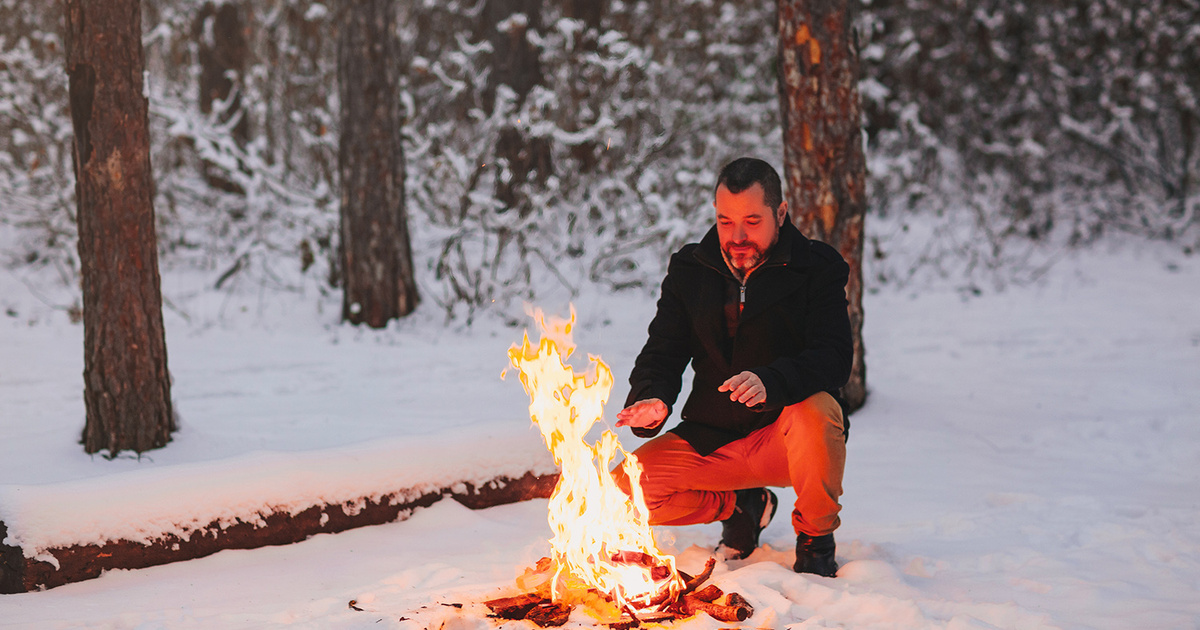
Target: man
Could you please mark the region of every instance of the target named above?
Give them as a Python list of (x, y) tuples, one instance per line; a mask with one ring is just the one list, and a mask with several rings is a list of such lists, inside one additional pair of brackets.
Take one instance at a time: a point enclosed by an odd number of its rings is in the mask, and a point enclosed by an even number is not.
[[(852, 344), (845, 292), (849, 268), (838, 252), (827, 244), (807, 239), (789, 222), (778, 173), (762, 159), (741, 158), (727, 165), (719, 175), (715, 193), (716, 224), (698, 244), (689, 244), (672, 256), (647, 341), (630, 375), (631, 391), (616, 426), (630, 426), (638, 437), (653, 437), (660, 432), (681, 389), (681, 375), (690, 360), (695, 374), (693, 387), (680, 415), (682, 423), (634, 451), (643, 467), (641, 481), (652, 524), (678, 525), (723, 521), (721, 548), (727, 558), (739, 559), (751, 554), (777, 507), (776, 495), (762, 486), (792, 486), (798, 495), (791, 517), (797, 536), (795, 571), (833, 577), (837, 572), (833, 531), (838, 528), (847, 425), (835, 393), (850, 377)], [(617, 478), (628, 489), (627, 478)]]

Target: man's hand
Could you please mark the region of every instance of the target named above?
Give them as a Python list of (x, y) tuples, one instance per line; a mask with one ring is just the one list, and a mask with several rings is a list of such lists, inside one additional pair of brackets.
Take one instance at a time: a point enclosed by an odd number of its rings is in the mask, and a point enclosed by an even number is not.
[(652, 398), (639, 401), (617, 413), (618, 420), (615, 427), (627, 426), (633, 428), (653, 428), (659, 425), (666, 419), (668, 411), (666, 404), (657, 398)]
[(743, 371), (724, 382), (717, 390), (723, 392), (730, 391), (730, 400), (744, 404), (748, 407), (752, 407), (766, 401), (766, 392), (765, 387), (760, 378), (752, 372)]

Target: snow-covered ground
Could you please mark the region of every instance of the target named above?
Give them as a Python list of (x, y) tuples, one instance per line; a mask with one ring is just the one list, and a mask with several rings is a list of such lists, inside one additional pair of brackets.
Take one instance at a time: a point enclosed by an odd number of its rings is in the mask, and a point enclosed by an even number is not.
[[(1038, 284), (975, 296), (946, 284), (881, 290), (866, 297), (869, 404), (853, 417), (838, 556), (843, 566), (837, 580), (797, 575), (789, 571), (793, 539), (787, 518), (777, 518), (764, 534), (765, 546), (745, 561), (717, 564), (716, 584), (745, 594), (757, 611), (745, 628), (1200, 628), (1200, 258), (1147, 247), (1142, 252), (1093, 252), (1060, 261)], [(193, 278), (165, 273), (169, 361), (181, 430), (170, 445), (143, 458), (91, 459), (76, 442), (83, 424), (81, 328), (45, 306), (7, 271), (0, 271), (0, 512), (17, 529), (38, 515), (79, 513), (60, 504), (72, 491), (125, 492), (129, 501), (93, 502), (87, 512), (107, 518), (57, 523), (60, 538), (134, 527), (152, 506), (125, 489), (187, 483), (189, 496), (211, 506), (253, 499), (247, 495), (369, 491), (390, 475), (464, 472), (540, 458), (540, 439), (529, 423), (526, 397), (515, 377), (500, 381), (508, 347), (522, 331), (486, 319), (473, 327), (443, 326), (434, 307), (379, 333), (335, 325), (337, 305), (308, 298), (241, 302), (190, 287)], [(0, 595), (0, 628), (495, 628), (474, 602), (513, 591), (513, 578), (547, 552), (545, 500), (473, 511), (446, 500), (402, 522), (327, 535), (284, 547), (222, 552), (207, 558), (136, 571), (121, 571), (39, 593)], [(587, 295), (577, 298), (579, 353), (600, 354), (619, 379), (607, 415), (611, 424), (654, 305), (650, 295)], [(704, 563), (719, 527), (660, 528), (663, 546), (694, 572)], [(683, 630), (722, 627), (702, 616), (674, 626)], [(298, 470), (316, 471), (312, 481), (295, 484)], [(28, 536), (49, 535), (41, 523), (27, 528)], [(622, 429), (627, 448), (639, 442)]]

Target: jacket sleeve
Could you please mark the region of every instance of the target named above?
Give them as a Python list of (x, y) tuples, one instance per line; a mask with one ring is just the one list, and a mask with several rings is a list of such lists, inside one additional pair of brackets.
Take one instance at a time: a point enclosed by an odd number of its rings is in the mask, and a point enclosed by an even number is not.
[(779, 358), (767, 365), (750, 370), (763, 381), (767, 396), (763, 409), (774, 409), (797, 403), (821, 391), (835, 392), (849, 380), (853, 355), (853, 344), (849, 320), (845, 290), (849, 273), (849, 266), (839, 257), (818, 269), (807, 298), (807, 307), (803, 313), (796, 313), (806, 337), (806, 348), (798, 354)]
[[(655, 315), (648, 328), (648, 338), (637, 358), (629, 379), (631, 387), (626, 402), (627, 407), (641, 400), (657, 398), (667, 405), (669, 416), (682, 387), (682, 373), (691, 359), (689, 347), (690, 324), (678, 288), (678, 275), (674, 256), (663, 283)], [(633, 433), (640, 438), (655, 437), (666, 423), (665, 420), (656, 427), (634, 428)]]

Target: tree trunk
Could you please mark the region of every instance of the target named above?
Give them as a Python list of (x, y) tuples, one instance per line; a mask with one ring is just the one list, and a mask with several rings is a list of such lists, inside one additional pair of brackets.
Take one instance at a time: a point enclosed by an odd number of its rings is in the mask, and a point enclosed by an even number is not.
[(343, 289), (343, 320), (378, 328), (413, 311), (418, 303), (405, 206), (405, 176), (401, 129), (402, 121), (399, 95), (400, 51), (394, 0), (358, 0), (341, 4), (338, 49), (338, 76), (341, 113), (341, 131), (338, 162), (341, 192), (341, 238)]
[(779, 46), (779, 82), (784, 142), (784, 177), (787, 183), (787, 196), (793, 222), (805, 235), (835, 246), (851, 267), (847, 293), (854, 345), (852, 375), (842, 391), (851, 412), (865, 402), (866, 386), (862, 326), (863, 322), (862, 293), (863, 224), (865, 212), (865, 161), (862, 143), (861, 110), (858, 88), (859, 63), (852, 0), (778, 0)]
[(104, 3), (66, 0), (66, 52), (70, 107), (75, 135), (74, 160), (82, 283), (85, 361), (84, 372), (86, 418), (83, 439), (87, 453), (107, 450), (110, 458), (123, 450), (145, 451), (166, 445), (174, 428), (166, 350), (152, 195), (153, 189), (149, 151), (147, 100), (143, 95), (143, 50), (141, 40), (140, 0), (110, 0)]

